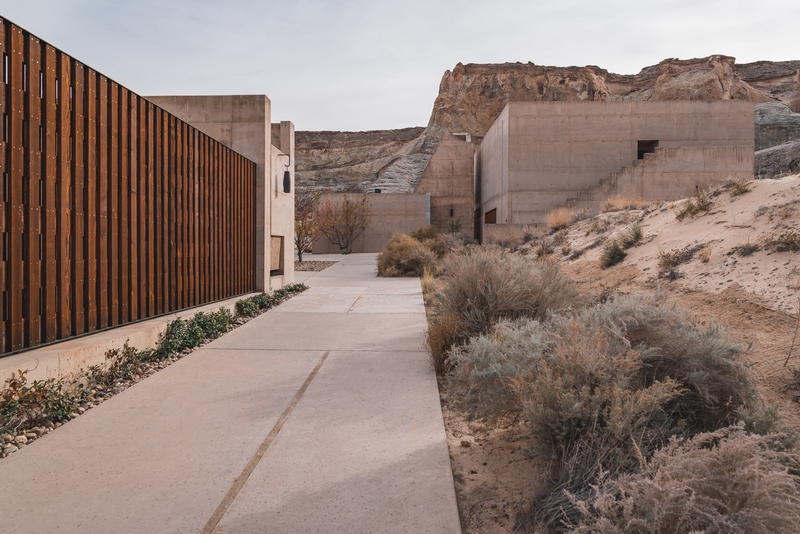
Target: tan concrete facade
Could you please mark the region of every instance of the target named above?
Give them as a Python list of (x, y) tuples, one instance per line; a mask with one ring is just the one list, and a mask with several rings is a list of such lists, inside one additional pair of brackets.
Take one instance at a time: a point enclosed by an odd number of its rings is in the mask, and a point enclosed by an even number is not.
[[(369, 194), (368, 198), (372, 209), (372, 218), (364, 232), (352, 245), (352, 252), (356, 253), (367, 252), (381, 252), (395, 233), (410, 233), (429, 224), (430, 195), (413, 193), (409, 194), (391, 194)], [(339, 253), (339, 247), (331, 243), (324, 235), (312, 245), (312, 252), (316, 254)], [(343, 194), (327, 194), (322, 197), (321, 202), (329, 201), (336, 203), (342, 202)]]
[[(719, 183), (729, 178), (753, 178), (754, 104), (745, 101), (683, 102), (511, 102), (504, 109), (488, 132), (477, 152), (475, 165), (476, 205), (480, 210), (479, 234), (493, 237), (543, 225), (547, 212), (559, 206), (594, 207), (611, 194), (628, 194), (648, 199), (678, 199), (698, 185)], [(503, 227), (486, 230), (486, 213)], [(649, 152), (638, 158), (643, 147)]]
[(445, 132), (414, 191), (416, 194), (429, 193), (431, 198), (430, 213), (430, 222), (441, 234), (450, 231), (451, 225), (455, 223), (461, 225), (461, 231), (471, 236), (474, 232), (473, 226), (474, 198), (474, 145), (469, 141), (453, 136), (450, 132)]
[[(291, 122), (271, 123), (271, 102), (265, 95), (235, 95), (231, 96), (149, 96), (149, 100), (251, 160), (257, 164), (256, 249), (256, 288), (260, 291), (275, 289), (294, 281), (294, 265), (292, 257), (294, 206), (294, 127)], [(291, 193), (283, 193), (283, 175), (287, 162), (291, 175)], [(283, 242), (283, 252), (273, 261), (272, 252), (273, 242), (278, 243)], [(290, 158), (278, 156), (286, 153)], [(272, 269), (277, 264), (279, 269)]]

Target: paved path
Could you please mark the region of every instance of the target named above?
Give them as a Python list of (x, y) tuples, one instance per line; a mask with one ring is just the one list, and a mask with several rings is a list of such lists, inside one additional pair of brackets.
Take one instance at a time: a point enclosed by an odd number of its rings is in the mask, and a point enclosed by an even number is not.
[(321, 273), (297, 273), (311, 289), (199, 350), (0, 462), (0, 532), (52, 533), (332, 533), (460, 533), (453, 482), (435, 379), (423, 347), (426, 322), (418, 279), (376, 279), (374, 255), (351, 255)]

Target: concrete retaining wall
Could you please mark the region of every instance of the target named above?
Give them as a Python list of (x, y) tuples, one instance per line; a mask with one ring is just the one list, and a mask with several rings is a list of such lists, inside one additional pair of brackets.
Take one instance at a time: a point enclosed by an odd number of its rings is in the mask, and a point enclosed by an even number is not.
[[(391, 238), (396, 233), (410, 233), (428, 224), (427, 212), (429, 195), (425, 194), (410, 193), (412, 194), (369, 194), (368, 198), (373, 212), (372, 218), (363, 235), (354, 242), (352, 249), (354, 253), (382, 251)], [(313, 254), (340, 253), (339, 248), (323, 236), (312, 245)], [(340, 194), (327, 194), (322, 196), (321, 202), (331, 201), (335, 203), (341, 202), (344, 195)], [(357, 198), (357, 195), (350, 194), (348, 198)]]

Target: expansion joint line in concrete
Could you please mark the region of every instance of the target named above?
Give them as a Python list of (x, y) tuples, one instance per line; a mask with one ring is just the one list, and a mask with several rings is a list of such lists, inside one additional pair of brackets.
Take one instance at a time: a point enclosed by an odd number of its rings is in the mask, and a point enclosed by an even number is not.
[(212, 534), (218, 524), (242, 488), (253, 471), (267, 451), (273, 441), (307, 389), (312, 381), (327, 358), (331, 351), (326, 351), (287, 407), (266, 438), (234, 483), (201, 532), (201, 534)]

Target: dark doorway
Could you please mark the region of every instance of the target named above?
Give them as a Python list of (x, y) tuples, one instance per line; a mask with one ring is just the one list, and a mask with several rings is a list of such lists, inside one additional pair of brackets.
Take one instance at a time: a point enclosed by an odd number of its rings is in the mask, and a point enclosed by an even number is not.
[(639, 140), (637, 148), (637, 159), (644, 159), (644, 155), (648, 153), (654, 153), (656, 148), (658, 145), (658, 140)]
[(497, 211), (496, 209), (492, 209), (484, 214), (484, 223), (487, 224), (496, 224), (496, 219)]

